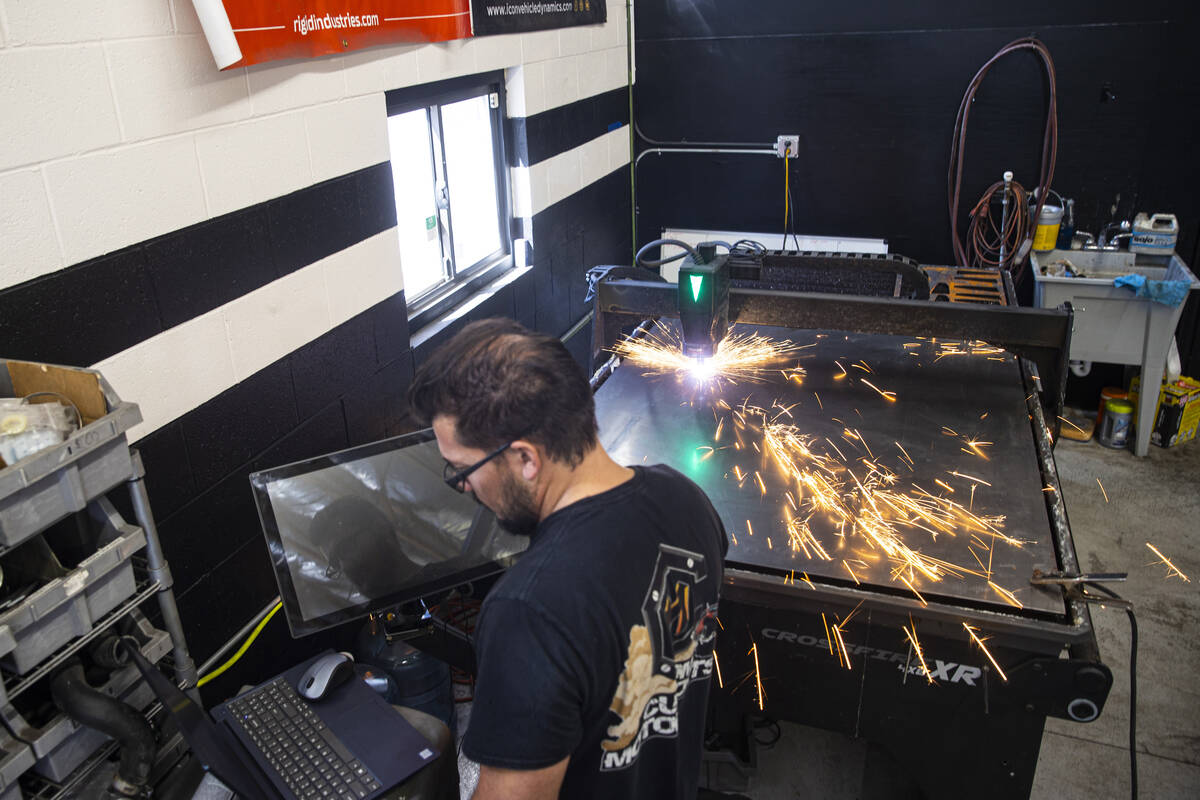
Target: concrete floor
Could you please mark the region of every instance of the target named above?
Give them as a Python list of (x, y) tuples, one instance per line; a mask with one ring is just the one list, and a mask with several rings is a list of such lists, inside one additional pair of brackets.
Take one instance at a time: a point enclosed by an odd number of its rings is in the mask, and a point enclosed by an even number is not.
[[(1078, 555), (1084, 571), (1129, 571), (1129, 582), (1114, 589), (1134, 603), (1139, 627), (1137, 741), (1140, 797), (1151, 798), (1200, 798), (1200, 541), (1200, 442), (1165, 450), (1152, 446), (1146, 460), (1096, 445), (1063, 440), (1056, 448), (1056, 458)], [(1048, 720), (1031, 797), (1040, 800), (1087, 800), (1129, 797), (1128, 725), (1129, 721), (1129, 625), (1125, 613), (1111, 609), (1092, 610), (1103, 659), (1113, 671), (1114, 685), (1103, 713), (1095, 723), (1079, 724), (1053, 718)], [(759, 751), (759, 769), (747, 793), (756, 800), (857, 798), (866, 745), (840, 735), (783, 722), (783, 736), (773, 749)], [(1169, 557), (1193, 582), (1164, 578), (1165, 567), (1149, 565), (1157, 558), (1145, 547), (1148, 540)], [(1106, 504), (1097, 477), (1109, 495)]]

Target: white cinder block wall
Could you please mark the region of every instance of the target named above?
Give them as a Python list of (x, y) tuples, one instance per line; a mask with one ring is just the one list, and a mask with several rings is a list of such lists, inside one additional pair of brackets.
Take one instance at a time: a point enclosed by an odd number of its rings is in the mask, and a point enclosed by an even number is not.
[[(531, 115), (623, 86), (626, 82), (626, 10), (623, 0), (609, 0), (607, 24), (435, 44), (389, 46), (330, 57), (217, 72), (189, 0), (71, 0), (0, 0), (0, 291), (109, 252), (384, 161), (388, 154), (384, 91), (503, 67), (509, 71), (509, 115)], [(131, 433), (139, 439), (403, 287), (394, 227), (103, 360), (99, 365), (121, 396), (139, 403), (146, 421)], [(514, 207), (526, 215), (538, 212), (628, 163), (628, 132), (624, 127), (520, 171)]]

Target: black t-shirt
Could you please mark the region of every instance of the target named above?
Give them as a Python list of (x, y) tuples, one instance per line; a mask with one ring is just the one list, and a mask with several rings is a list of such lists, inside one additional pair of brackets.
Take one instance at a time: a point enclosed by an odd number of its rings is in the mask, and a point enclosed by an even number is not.
[(480, 764), (515, 769), (542, 769), (571, 756), (560, 798), (696, 798), (708, 687), (712, 673), (717, 606), (727, 539), (722, 523), (702, 489), (675, 470), (661, 465), (635, 468), (634, 478), (614, 488), (561, 509), (541, 522), (526, 553), (493, 588), (484, 602), (476, 634), (478, 682), (463, 751)]

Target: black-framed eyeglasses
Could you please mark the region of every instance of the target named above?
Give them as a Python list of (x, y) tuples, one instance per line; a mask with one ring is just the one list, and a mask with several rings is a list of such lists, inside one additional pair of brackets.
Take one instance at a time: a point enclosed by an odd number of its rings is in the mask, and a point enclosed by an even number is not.
[(443, 472), (443, 477), (446, 484), (451, 488), (460, 493), (464, 492), (467, 478), (473, 473), (488, 462), (505, 452), (515, 442), (509, 441), (480, 460), (461, 470), (456, 471), (451, 463), (446, 462)]

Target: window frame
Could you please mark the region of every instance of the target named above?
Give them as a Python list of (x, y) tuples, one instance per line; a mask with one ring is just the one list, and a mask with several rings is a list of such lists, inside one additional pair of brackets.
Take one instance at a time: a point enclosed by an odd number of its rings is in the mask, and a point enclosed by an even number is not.
[(462, 268), (457, 264), (454, 249), (454, 221), (451, 206), (452, 198), (448, 195), (446, 211), (450, 229), (442, 244), (444, 260), (447, 247), (454, 273), (450, 278), (406, 300), (410, 329), (419, 329), (471, 298), (480, 289), (514, 266), (511, 185), (507, 156), (505, 79), (503, 71), (493, 71), (388, 91), (385, 95), (387, 117), (422, 109), (427, 110), (435, 165), (435, 193), (438, 173), (446, 176), (445, 146), (441, 131), (441, 109), (443, 105), (492, 93), (498, 94), (498, 104), (491, 109), (493, 161), (497, 199), (497, 224), (500, 236), (500, 247), (479, 261)]

